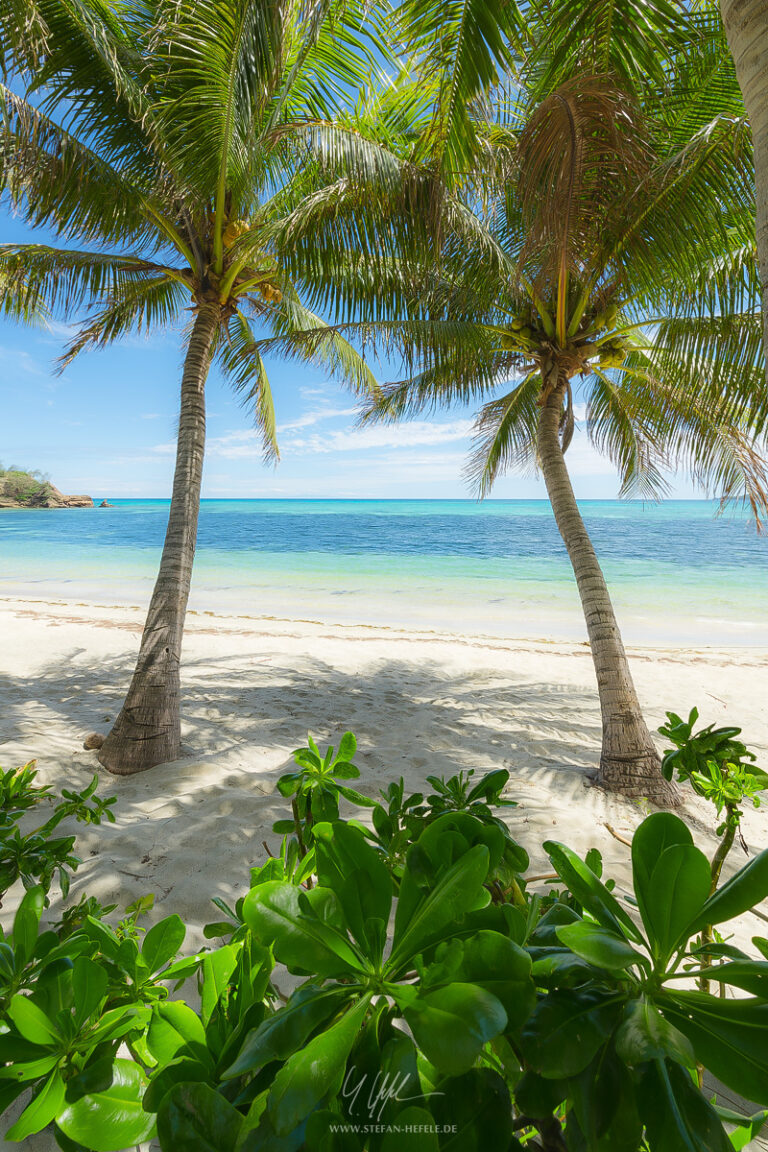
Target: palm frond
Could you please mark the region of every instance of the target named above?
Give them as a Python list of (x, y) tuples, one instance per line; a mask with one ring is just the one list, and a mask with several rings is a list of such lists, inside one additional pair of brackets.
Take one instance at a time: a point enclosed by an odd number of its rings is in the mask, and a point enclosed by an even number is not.
[(146, 193), (74, 135), (4, 85), (0, 86), (0, 190), (7, 193), (12, 204), (23, 213), (32, 226), (55, 227), (64, 236), (91, 243), (106, 244), (127, 243), (136, 251), (158, 248), (164, 240), (152, 220), (165, 211), (165, 204), (153, 204)]
[(516, 70), (515, 50), (521, 54), (526, 36), (526, 25), (515, 0), (404, 0), (398, 11), (398, 34), (413, 59), (413, 70), (424, 81), (436, 85), (436, 96), (433, 116), (414, 156), (418, 161), (432, 163), (447, 184), (454, 183), (470, 171), (478, 146), (472, 111), (473, 104), (507, 73)]
[(651, 501), (659, 500), (670, 493), (670, 484), (664, 473), (664, 459), (649, 430), (645, 433), (643, 407), (633, 403), (632, 378), (623, 372), (617, 380), (596, 366), (590, 392), (586, 415), (587, 434), (597, 451), (607, 456), (618, 470), (621, 483), (620, 494), (622, 498), (634, 498)]
[(476, 417), (474, 446), (465, 471), (480, 497), (487, 496), (499, 474), (510, 468), (521, 470), (535, 466), (538, 416), (539, 411), (537, 402), (541, 391), (540, 372), (536, 369), (525, 376), (523, 380), (507, 394), (484, 405)]
[(5, 294), (17, 299), (22, 309), (44, 308), (51, 313), (58, 312), (66, 318), (75, 316), (81, 308), (103, 298), (117, 299), (129, 285), (149, 280), (161, 280), (176, 283), (182, 292), (187, 291), (178, 270), (134, 257), (58, 248), (32, 244), (0, 244), (0, 270)]
[(275, 463), (279, 458), (279, 452), (274, 402), (268, 375), (253, 332), (245, 316), (239, 310), (230, 320), (222, 334), (218, 348), (218, 360), (225, 377), (240, 396), (244, 408), (253, 416), (256, 426), (261, 431), (265, 462)]

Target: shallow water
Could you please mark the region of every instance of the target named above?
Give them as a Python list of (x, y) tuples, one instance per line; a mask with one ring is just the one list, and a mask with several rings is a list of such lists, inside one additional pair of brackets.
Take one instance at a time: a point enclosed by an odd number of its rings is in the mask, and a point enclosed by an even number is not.
[[(500, 635), (582, 639), (586, 634), (570, 566), (547, 501), (388, 501), (208, 500), (202, 502), (191, 607), (206, 611), (377, 624)], [(757, 536), (744, 513), (715, 518), (716, 502), (670, 501), (657, 505), (612, 501), (585, 501), (580, 507), (609, 581), (625, 636), (631, 643), (768, 645), (768, 539)], [(156, 572), (167, 518), (168, 502), (117, 500), (113, 509), (0, 511), (0, 595), (146, 604)]]

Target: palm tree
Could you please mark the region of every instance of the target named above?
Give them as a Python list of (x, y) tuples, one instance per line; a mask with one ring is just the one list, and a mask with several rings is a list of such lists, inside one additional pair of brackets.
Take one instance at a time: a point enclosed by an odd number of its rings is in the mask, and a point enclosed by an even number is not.
[(736, 72), (751, 125), (754, 144), (756, 203), (756, 232), (758, 259), (762, 274), (762, 299), (764, 338), (768, 346), (768, 3), (764, 0), (720, 0), (720, 9), (727, 38), (734, 60)]
[(252, 323), (290, 340), (293, 330), (314, 332), (302, 341), (297, 354), (338, 373), (357, 391), (373, 389), (375, 381), (357, 352), (304, 306), (299, 285), (284, 269), (280, 241), (290, 244), (281, 220), (295, 207), (314, 179), (303, 143), (309, 123), (327, 119), (370, 74), (373, 60), (358, 10), (346, 0), (319, 0), (308, 7), (296, 0), (264, 4), (249, 0), (157, 0), (116, 5), (104, 0), (75, 5), (53, 0), (20, 5), (10, 1), (0, 7), (1, 66), (16, 82), (1, 88), (3, 122), (0, 137), (0, 187), (29, 224), (51, 228), (72, 248), (40, 244), (4, 245), (0, 250), (0, 284), (4, 311), (25, 317), (46, 311), (83, 319), (63, 362), (87, 348), (105, 345), (131, 330), (177, 324), (187, 313), (176, 462), (167, 533), (136, 667), (121, 711), (98, 756), (112, 773), (130, 774), (178, 757), (180, 746), (179, 675), (183, 629), (195, 548), (205, 437), (205, 383), (214, 360), (255, 415), (268, 457), (276, 455), (274, 410), (264, 363), (258, 352)]
[[(605, 579), (575, 500), (566, 462), (578, 402), (585, 404), (589, 439), (619, 468), (623, 494), (655, 498), (665, 492), (665, 469), (679, 467), (726, 499), (747, 499), (758, 521), (768, 502), (768, 480), (763, 457), (768, 401), (761, 383), (762, 363), (750, 199), (751, 155), (744, 119), (728, 109), (713, 117), (706, 104), (691, 102), (688, 72), (677, 90), (654, 94), (643, 109), (625, 85), (603, 75), (584, 75), (557, 85), (541, 100), (499, 89), (496, 117), (477, 130), (486, 163), (460, 194), (443, 197), (443, 244), (437, 256), (416, 238), (409, 249), (401, 216), (371, 258), (377, 274), (338, 269), (334, 289), (355, 319), (344, 327), (402, 357), (406, 378), (383, 389), (365, 418), (395, 420), (441, 405), (482, 400), (471, 472), (483, 494), (506, 467), (539, 466), (579, 588), (596, 672), (604, 730), (598, 781), (608, 788), (669, 804), (676, 795), (659, 773), (659, 759), (642, 715)], [(368, 139), (344, 146), (357, 165), (356, 200), (350, 209), (358, 235), (366, 212), (380, 212), (383, 143), (372, 124)], [(399, 161), (405, 184), (414, 184), (412, 146), (407, 133), (400, 141)], [(323, 248), (323, 211), (308, 216), (315, 253)], [(340, 232), (338, 204), (334, 205), (333, 234), (337, 246)]]

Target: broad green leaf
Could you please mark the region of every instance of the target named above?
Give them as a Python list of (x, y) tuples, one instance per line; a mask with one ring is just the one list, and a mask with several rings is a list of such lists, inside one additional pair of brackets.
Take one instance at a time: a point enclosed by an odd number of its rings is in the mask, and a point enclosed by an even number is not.
[(586, 962), (600, 968), (612, 970), (630, 967), (639, 963), (645, 958), (627, 943), (625, 938), (597, 924), (586, 921), (562, 926), (557, 929), (557, 935), (560, 941)]
[(143, 940), (141, 951), (144, 960), (150, 973), (156, 972), (176, 955), (186, 936), (186, 928), (179, 915), (173, 914), (163, 919), (149, 930)]
[(496, 1152), (501, 1149), (512, 1152), (521, 1147), (512, 1137), (512, 1112), (508, 1088), (499, 1074), (488, 1068), (475, 1068), (461, 1076), (441, 1080), (435, 1095), (428, 1095), (425, 1103), (442, 1129), (441, 1152)]
[(657, 999), (662, 1012), (691, 1042), (697, 1059), (719, 1079), (739, 1094), (760, 1104), (768, 1104), (768, 1045), (764, 1042), (768, 1031), (768, 1002), (756, 999), (723, 999), (700, 992), (666, 992)]
[(549, 948), (528, 948), (532, 961), (532, 976), (537, 987), (550, 988), (565, 988), (583, 984), (598, 974), (597, 970), (567, 948)]
[[(38, 1079), (51, 1071), (57, 1064), (61, 1058), (58, 1053), (50, 1053), (44, 1056), (33, 1059), (19, 1061), (0, 1068), (0, 1081), (10, 1080), (23, 1083)], [(44, 1051), (39, 1047), (37, 1051)]]
[(353, 760), (357, 747), (357, 743), (355, 735), (350, 731), (346, 731), (342, 737), (339, 746), (337, 756), (338, 760), (347, 762)]
[(297, 989), (287, 1004), (266, 1019), (255, 1029), (249, 1032), (235, 1061), (224, 1073), (224, 1078), (230, 1078), (255, 1070), (274, 1059), (285, 1060), (304, 1044), (313, 1030), (340, 1009), (342, 1003), (353, 994), (353, 989), (346, 987), (323, 988), (308, 984)]
[(206, 955), (203, 964), (203, 982), (201, 998), (201, 1013), (204, 1024), (208, 1023), (215, 1008), (227, 988), (238, 961), (238, 949), (230, 945), (226, 945)]
[(306, 1126), (305, 1140), (301, 1152), (363, 1152), (362, 1140), (352, 1129), (352, 1125), (345, 1124), (340, 1114), (329, 1109), (320, 1109), (313, 1112), (308, 1119)]
[(272, 881), (250, 890), (244, 902), (242, 915), (258, 940), (273, 947), (275, 956), (291, 970), (314, 973), (323, 976), (339, 975), (346, 972), (363, 970), (363, 965), (350, 944), (340, 933), (321, 921), (313, 919), (300, 911), (300, 891), (290, 883)]
[(183, 958), (171, 964), (165, 969), (155, 975), (155, 979), (160, 980), (178, 979), (179, 980), (184, 979), (195, 973), (203, 963), (205, 953), (199, 953), (192, 956)]
[(334, 776), (338, 779), (357, 779), (360, 775), (359, 769), (353, 764), (342, 761), (337, 761), (333, 769)]
[(668, 1058), (679, 1062), (688, 1067), (694, 1067), (696, 1062), (694, 1052), (689, 1040), (663, 1016), (648, 997), (641, 996), (627, 1005), (624, 1019), (617, 1032), (615, 1041), (617, 1054), (628, 1065), (633, 1066), (653, 1060)]
[[(343, 785), (338, 785), (336, 790), (350, 802), (360, 806), (369, 807), (373, 807), (376, 802), (375, 800), (356, 790)], [(328, 819), (338, 819), (338, 810), (325, 817)]]
[(748, 863), (734, 876), (719, 888), (706, 902), (695, 917), (689, 929), (690, 936), (697, 933), (707, 926), (720, 924), (742, 914), (768, 897), (768, 848)]
[(665, 812), (659, 812), (647, 817), (636, 830), (632, 839), (632, 861), (634, 890), (643, 921), (647, 925), (649, 901), (652, 895), (651, 876), (662, 854), (666, 849), (675, 845), (693, 845), (692, 835), (686, 824), (678, 816)]
[(401, 887), (401, 892), (395, 919), (395, 930), (392, 951), (386, 968), (393, 973), (403, 962), (408, 961), (429, 943), (439, 940), (441, 931), (464, 914), (482, 905), (483, 884), (488, 873), (489, 855), (486, 845), (476, 845), (439, 876), (433, 885), (424, 885), (418, 895), (414, 894), (409, 900), (410, 910), (408, 916), (403, 916), (403, 887), (415, 886), (411, 870), (407, 864)]
[(656, 1061), (644, 1066), (639, 1083), (638, 1096), (640, 1117), (646, 1127), (646, 1137), (651, 1152), (732, 1152), (732, 1146), (712, 1106), (693, 1082), (689, 1073), (676, 1062)]
[(195, 1012), (183, 1001), (165, 1001), (152, 1006), (152, 1016), (147, 1036), (148, 1049), (161, 1065), (181, 1056), (197, 1060), (208, 1060), (205, 1031), (202, 1022)]
[(338, 1091), (343, 1080), (347, 1060), (368, 1009), (370, 997), (366, 996), (350, 1009), (335, 1023), (310, 1040), (303, 1049), (291, 1056), (274, 1078), (268, 1099), (267, 1113), (278, 1135), (285, 1135), (293, 1131), (327, 1095)]
[(742, 989), (757, 997), (768, 1000), (768, 961), (744, 961), (738, 960), (713, 966), (708, 972), (713, 982), (728, 984)]
[(542, 1118), (550, 1116), (565, 1098), (568, 1091), (568, 1081), (562, 1080), (547, 1079), (528, 1069), (514, 1087), (515, 1102), (519, 1111), (528, 1116)]
[(342, 822), (319, 824), (314, 829), (319, 884), (333, 889), (339, 901), (352, 936), (373, 960), (380, 961), (380, 951), (373, 949), (378, 944), (366, 927), (369, 921), (377, 920), (387, 927), (392, 901), (392, 878), (382, 856), (369, 845), (361, 831)]
[(715, 1106), (716, 1114), (729, 1123), (738, 1124), (737, 1128), (730, 1132), (730, 1140), (735, 1152), (741, 1152), (748, 1147), (763, 1129), (768, 1119), (768, 1110), (764, 1110), (749, 1117), (745, 1117), (740, 1114)]
[(674, 844), (663, 851), (652, 872), (642, 911), (644, 922), (654, 956), (664, 962), (690, 934), (689, 925), (706, 901), (711, 885), (711, 872), (709, 862), (702, 852), (692, 844)]
[(75, 1011), (74, 1016), (75, 1022), (81, 1026), (93, 1013), (99, 1005), (106, 994), (108, 978), (104, 967), (85, 957), (81, 956), (75, 959), (72, 972), (72, 985)]
[(103, 1071), (98, 1091), (87, 1092), (71, 1103), (67, 1104), (57, 1117), (57, 1123), (69, 1138), (83, 1144), (94, 1152), (120, 1152), (128, 1146), (150, 1139), (154, 1135), (155, 1117), (142, 1109), (142, 1098), (147, 1081), (140, 1066), (131, 1060), (123, 1059), (99, 1061), (100, 1069), (92, 1070), (94, 1074)]
[(147, 1112), (157, 1112), (164, 1097), (168, 1091), (177, 1084), (193, 1082), (208, 1082), (210, 1078), (210, 1067), (198, 1061), (192, 1060), (187, 1057), (180, 1057), (161, 1066), (155, 1071), (150, 1080), (143, 1097), (142, 1107)]
[(157, 1117), (158, 1133), (162, 1148), (168, 1152), (235, 1152), (243, 1121), (242, 1115), (222, 1095), (207, 1084), (194, 1082), (176, 1084), (164, 1097)]
[(22, 966), (30, 960), (34, 952), (37, 939), (39, 923), (44, 906), (45, 892), (42, 886), (37, 885), (25, 892), (14, 917), (13, 930), (13, 942), (18, 966)]
[(393, 1123), (399, 1130), (391, 1129), (385, 1133), (381, 1146), (381, 1152), (440, 1152), (440, 1146), (436, 1129), (436, 1124), (431, 1112), (424, 1107), (416, 1105), (409, 1105), (396, 1114)]
[(591, 1152), (637, 1152), (641, 1145), (642, 1127), (637, 1111), (633, 1074), (616, 1056), (610, 1043), (605, 1050), (599, 1051), (591, 1063), (577, 1076), (566, 1082), (570, 1107), (567, 1121), (569, 1146)]
[(522, 1050), (531, 1067), (545, 1077), (558, 1079), (578, 1074), (588, 1065), (616, 1026), (621, 1010), (621, 997), (589, 988), (569, 990), (557, 990), (548, 994), (537, 1007), (522, 1032)]
[[(58, 1117), (65, 1095), (65, 1085), (57, 1068), (51, 1072), (42, 1088), (36, 1093), (13, 1126), (4, 1134), (7, 1142), (23, 1141), (46, 1127), (53, 1119)], [(94, 1152), (101, 1152), (97, 1148)]]
[(564, 845), (549, 840), (543, 844), (555, 870), (579, 903), (603, 926), (638, 943), (642, 943), (642, 936), (629, 915), (593, 872), (577, 855)]
[(451, 1075), (460, 1075), (471, 1068), (485, 1043), (504, 1030), (507, 1023), (507, 1017), (501, 1002), (483, 988), (471, 984), (455, 983), (419, 996), (403, 1009), (403, 1014), (419, 1047), (435, 1067)]
[(45, 1045), (59, 1045), (61, 1041), (61, 1035), (56, 1027), (41, 1009), (26, 996), (18, 993), (11, 1000), (8, 1010), (8, 1014), (21, 1035), (27, 1040), (34, 1044)]
[(467, 938), (463, 944), (459, 981), (478, 986), (489, 992), (501, 1002), (507, 1016), (507, 1027), (513, 1029), (521, 1026), (528, 1017), (536, 1002), (535, 986), (531, 977), (531, 960), (529, 954), (515, 943), (499, 933), (485, 930)]

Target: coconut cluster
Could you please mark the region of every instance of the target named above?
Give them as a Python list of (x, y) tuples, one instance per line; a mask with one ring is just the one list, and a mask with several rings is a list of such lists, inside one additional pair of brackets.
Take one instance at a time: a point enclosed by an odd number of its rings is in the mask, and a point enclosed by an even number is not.
[[(618, 307), (611, 304), (606, 310), (584, 318), (579, 329), (560, 353), (567, 353), (578, 363), (586, 364), (596, 360), (601, 368), (621, 368), (632, 346), (630, 341), (617, 333), (606, 339), (618, 320)], [(507, 331), (501, 335), (501, 348), (536, 358), (550, 358), (555, 350), (551, 341), (542, 328), (538, 315), (531, 311), (522, 311), (510, 321)]]
[(224, 230), (222, 236), (224, 246), (227, 248), (231, 247), (236, 241), (239, 238), (250, 230), (250, 225), (248, 221), (241, 219), (229, 221)]
[(282, 292), (278, 286), (269, 281), (263, 281), (256, 286), (261, 296), (269, 302), (278, 303), (282, 302)]

